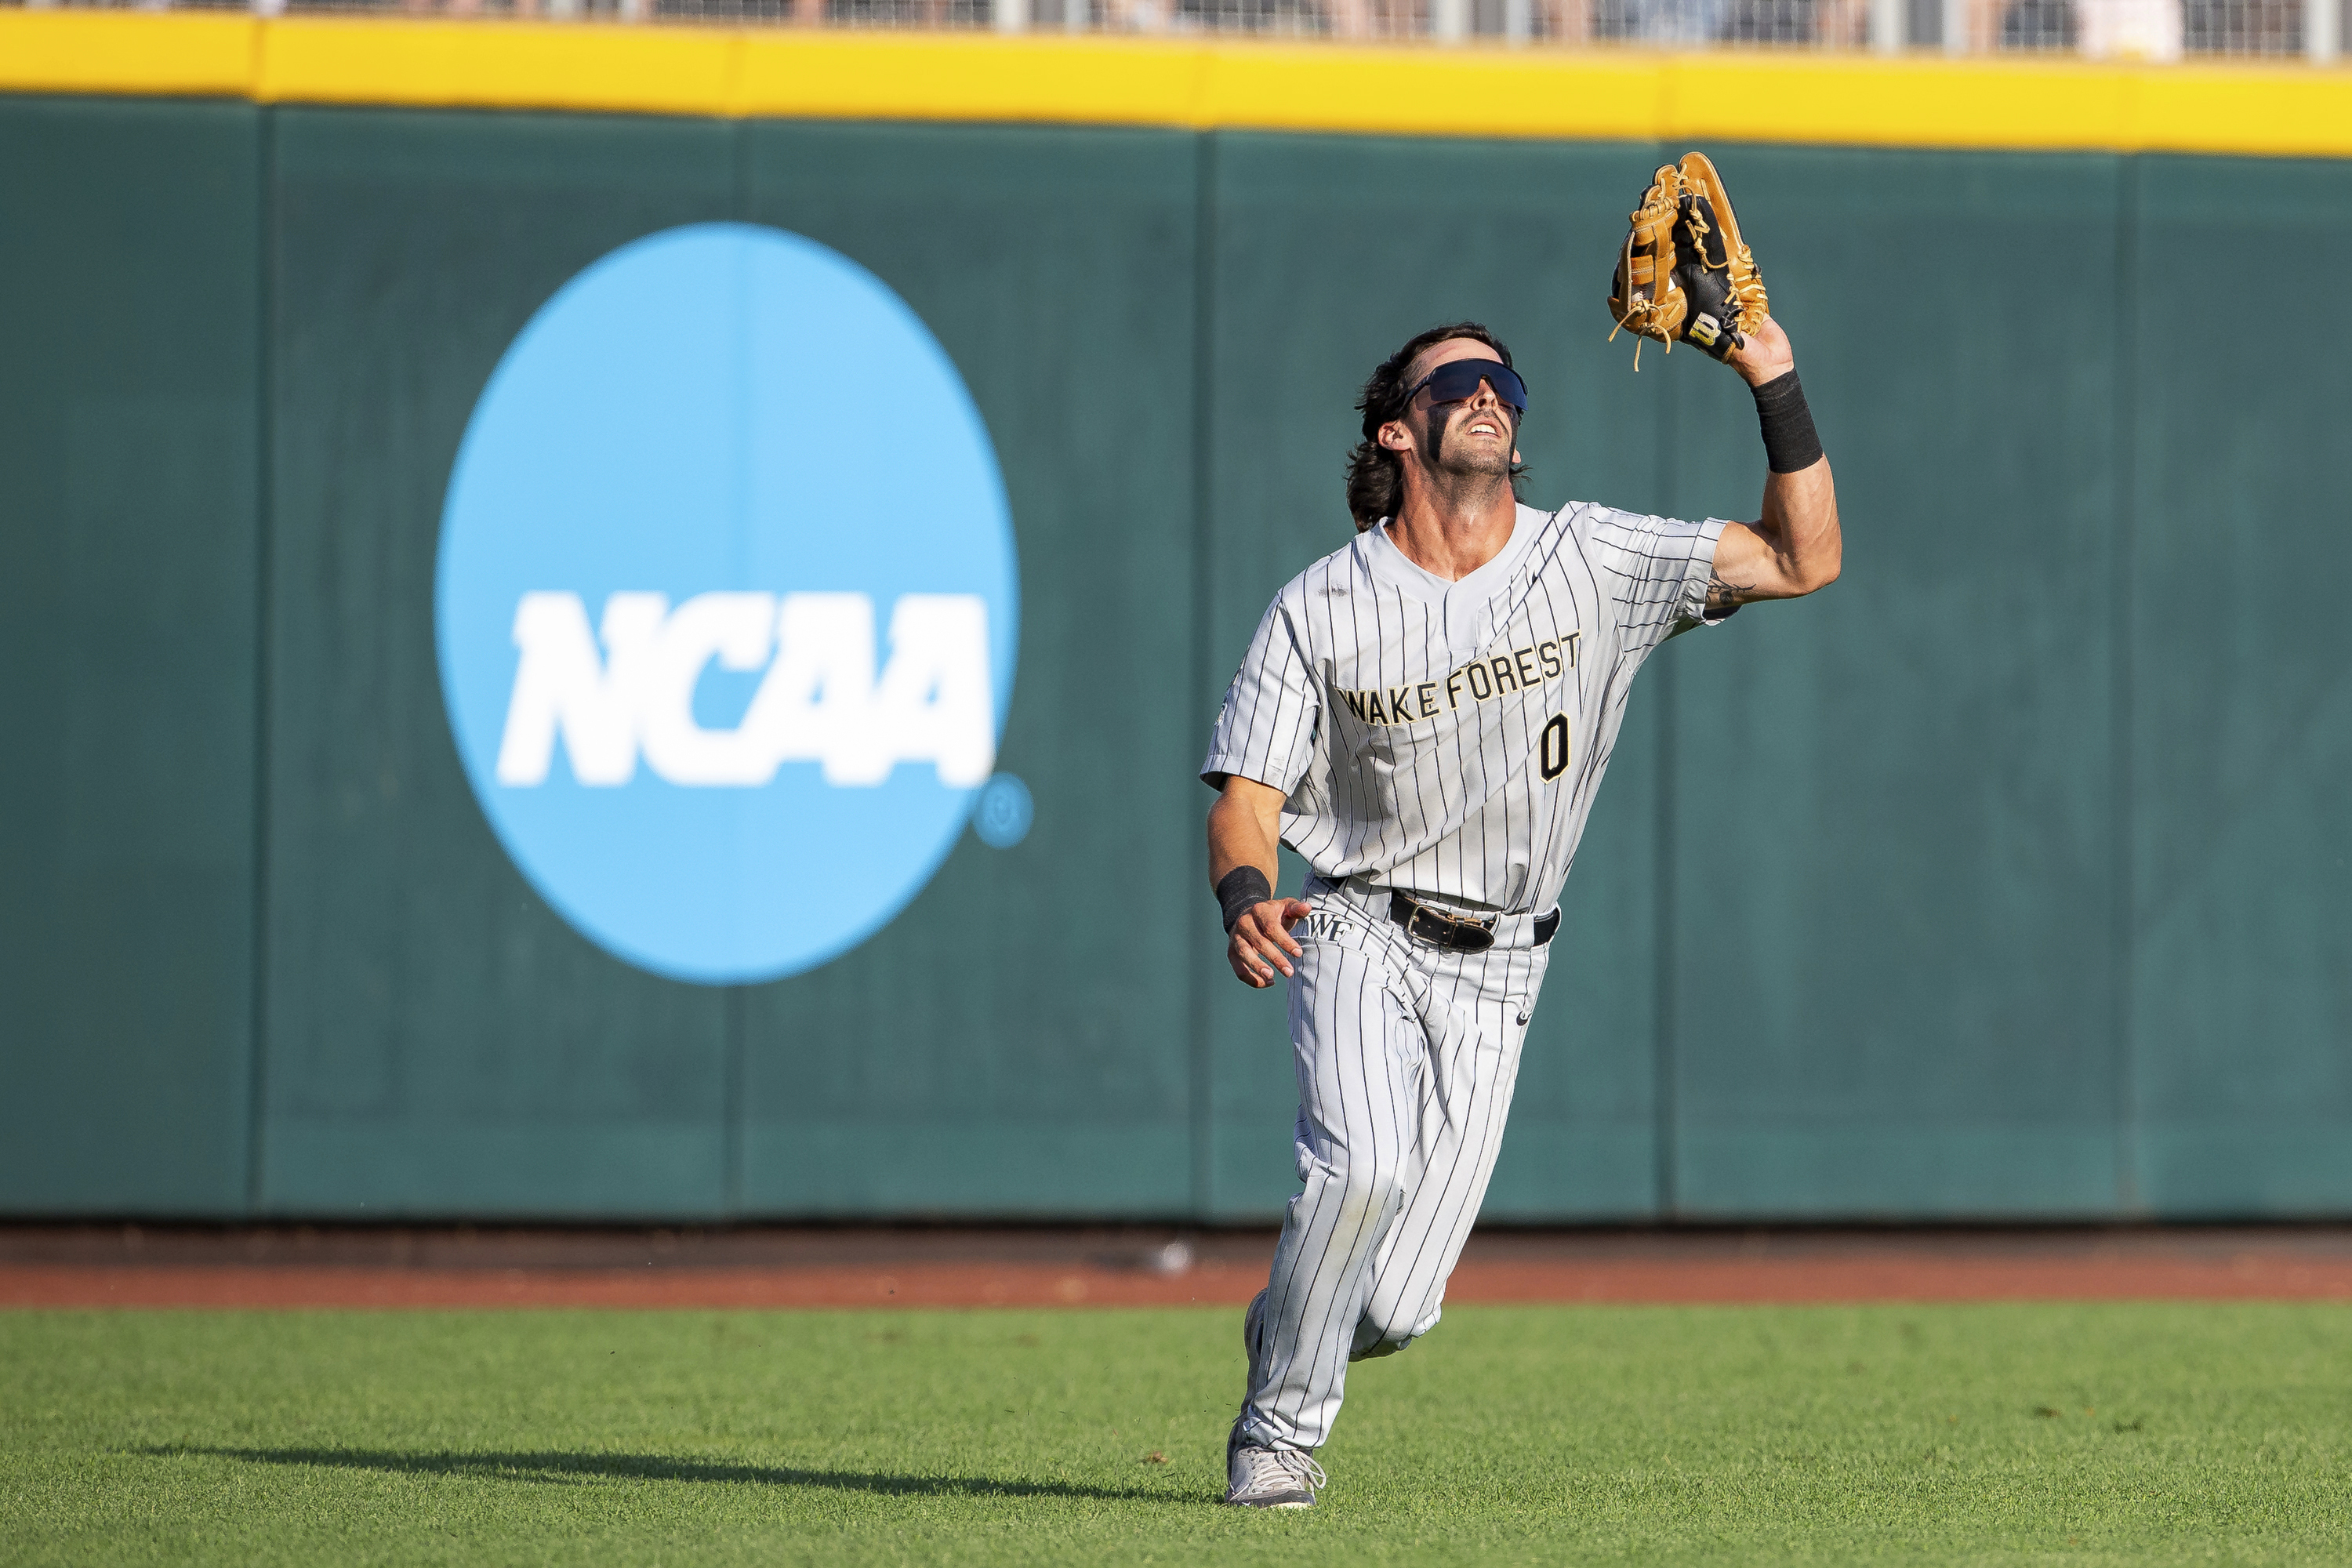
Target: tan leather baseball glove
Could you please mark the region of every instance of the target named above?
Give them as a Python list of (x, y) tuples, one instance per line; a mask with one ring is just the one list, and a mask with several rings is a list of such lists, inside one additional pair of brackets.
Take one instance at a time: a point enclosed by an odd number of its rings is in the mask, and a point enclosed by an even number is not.
[(1616, 268), (1608, 306), (1618, 329), (1672, 344), (1676, 341), (1692, 342), (1720, 361), (1739, 346), (1769, 310), (1766, 291), (1750, 249), (1742, 239), (1722, 178), (1709, 159), (1693, 151), (1677, 164), (1661, 166), (1631, 220), (1631, 227)]

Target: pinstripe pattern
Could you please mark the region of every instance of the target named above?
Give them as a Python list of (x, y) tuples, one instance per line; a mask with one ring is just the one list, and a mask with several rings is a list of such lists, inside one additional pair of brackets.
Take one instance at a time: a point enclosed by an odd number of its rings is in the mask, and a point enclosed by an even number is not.
[[(1282, 837), (1320, 873), (1335, 879), (1369, 876), (1445, 905), (1484, 912), (1544, 910), (1555, 903), (1622, 717), (1631, 679), (1648, 652), (1675, 630), (1697, 623), (1721, 521), (1681, 522), (1576, 503), (1550, 515), (1521, 506), (1510, 548), (1478, 574), (1450, 588), (1412, 564), (1375, 529), (1286, 584), (1269, 607), (1224, 700), (1202, 773), (1237, 773), (1286, 792)], [(1368, 691), (1417, 693), (1436, 710), (1405, 722), (1370, 721), (1338, 694)], [(1512, 651), (1570, 640), (1560, 673), (1528, 684), (1500, 669)], [(1554, 715), (1567, 719), (1569, 789), (1541, 776), (1539, 734)], [(1480, 681), (1497, 689), (1480, 700)]]
[[(1685, 523), (1577, 503), (1550, 514), (1520, 507), (1510, 543), (1487, 567), (1452, 585), (1420, 571), (1377, 529), (1310, 567), (1276, 595), (1227, 694), (1203, 775), (1242, 774), (1286, 792), (1282, 837), (1315, 868), (1288, 999), (1300, 1105), (1295, 1137), (1302, 1190), (1286, 1210), (1241, 1427), (1245, 1443), (1309, 1451), (1322, 1445), (1341, 1402), (1349, 1360), (1400, 1350), (1438, 1321), (1444, 1286), (1484, 1198), (1507, 1118), (1524, 1036), (1549, 954), (1533, 943), (1534, 915), (1554, 907), (1620, 727), (1633, 672), (1660, 641), (1699, 620), (1720, 522)], [(1448, 953), (1409, 939), (1385, 915), (1391, 888), (1496, 920), (1497, 945), (1480, 954)]]
[(1318, 882), (1311, 894), (1318, 911), (1297, 928), (1303, 952), (1288, 994), (1300, 1100), (1296, 1149), (1303, 1190), (1290, 1204), (1271, 1273), (1265, 1331), (1243, 1429), (1250, 1443), (1309, 1450), (1322, 1446), (1341, 1401), (1348, 1361), (1400, 1349), (1437, 1323), (1446, 1281), (1480, 1206), (1500, 1143), (1526, 1028), (1550, 951), (1532, 944), (1531, 921), (1517, 931), (1518, 943), (1475, 955), (1449, 953), (1410, 941), (1360, 890)]

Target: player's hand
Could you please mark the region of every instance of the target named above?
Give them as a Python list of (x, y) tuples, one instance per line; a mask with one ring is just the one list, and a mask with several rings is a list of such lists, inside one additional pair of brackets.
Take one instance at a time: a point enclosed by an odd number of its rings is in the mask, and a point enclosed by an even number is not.
[(1768, 313), (1754, 330), (1744, 334), (1745, 342), (1727, 355), (1727, 361), (1750, 386), (1759, 386), (1794, 369), (1793, 349), (1785, 332)]
[(1276, 899), (1255, 904), (1240, 915), (1229, 937), (1228, 960), (1237, 977), (1255, 988), (1264, 988), (1275, 984), (1275, 970), (1286, 978), (1294, 973), (1290, 959), (1303, 955), (1303, 950), (1289, 934), (1289, 928), (1312, 911), (1310, 904), (1297, 899)]

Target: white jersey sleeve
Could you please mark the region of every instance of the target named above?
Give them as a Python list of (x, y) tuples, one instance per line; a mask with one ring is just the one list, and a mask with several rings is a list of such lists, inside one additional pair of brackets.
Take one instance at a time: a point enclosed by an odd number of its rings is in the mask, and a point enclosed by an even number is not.
[(1291, 795), (1314, 761), (1322, 702), (1291, 611), (1287, 590), (1270, 605), (1226, 695), (1202, 771), (1204, 777), (1235, 773)]
[(1696, 625), (1712, 624), (1723, 618), (1705, 616), (1706, 590), (1712, 576), (1716, 547), (1725, 524), (1721, 520), (1691, 521), (1596, 509), (1589, 537), (1592, 565), (1601, 584), (1617, 635), (1621, 660), (1636, 664), (1668, 636)]

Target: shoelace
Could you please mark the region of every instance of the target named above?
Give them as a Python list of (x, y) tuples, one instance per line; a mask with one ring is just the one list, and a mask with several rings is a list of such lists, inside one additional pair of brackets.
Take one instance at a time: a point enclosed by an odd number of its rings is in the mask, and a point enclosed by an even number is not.
[(1312, 1492), (1328, 1485), (1326, 1474), (1310, 1455), (1299, 1451), (1265, 1448), (1250, 1448), (1243, 1451), (1244, 1461), (1249, 1469), (1249, 1489), (1259, 1489), (1277, 1476), (1301, 1484)]

